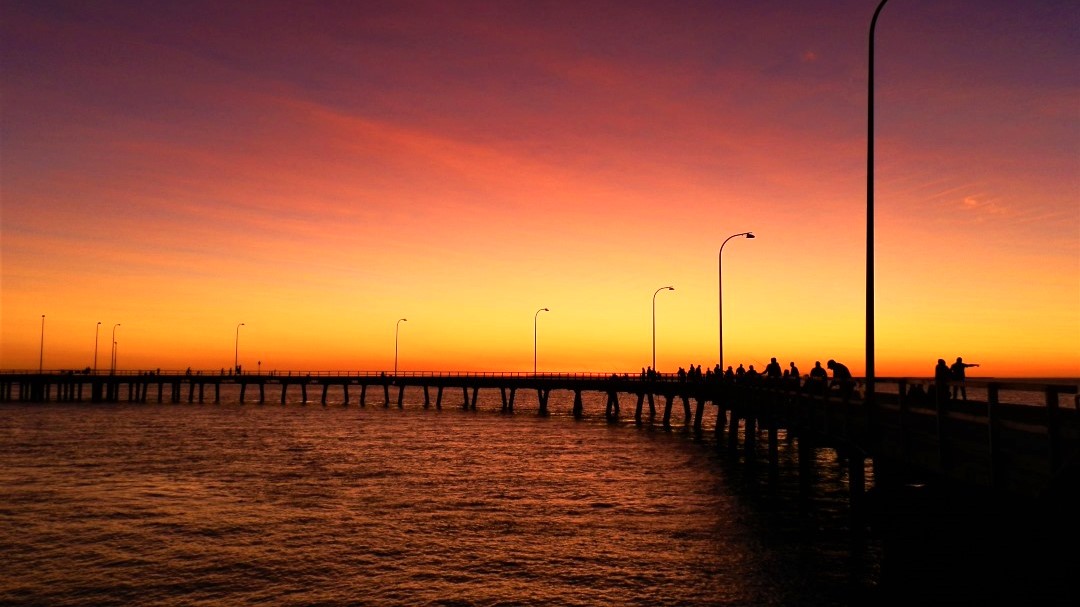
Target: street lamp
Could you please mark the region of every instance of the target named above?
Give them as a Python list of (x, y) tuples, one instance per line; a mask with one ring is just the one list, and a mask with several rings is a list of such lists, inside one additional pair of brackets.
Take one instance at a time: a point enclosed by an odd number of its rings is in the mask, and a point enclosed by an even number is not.
[(95, 333), (94, 361), (93, 368), (93, 374), (96, 375), (97, 373), (98, 347), (98, 339), (100, 327), (102, 323), (99, 320), (96, 324)]
[(541, 311), (549, 311), (549, 308), (540, 308), (534, 315), (534, 377), (537, 372), (537, 321), (538, 316)]
[(731, 235), (724, 240), (720, 247), (718, 255), (718, 298), (719, 302), (718, 306), (719, 318), (719, 362), (721, 374), (724, 370), (723, 359), (723, 316), (722, 283), (722, 253), (724, 245), (733, 238), (740, 236), (744, 236), (749, 239), (756, 238), (752, 232), (746, 232)]
[(39, 374), (43, 373), (43, 350), (44, 334), (45, 316), (44, 313), (41, 317), (41, 340), (39, 354)]
[(111, 352), (110, 371), (110, 375), (115, 374), (117, 347), (116, 336), (116, 328), (120, 326), (120, 323), (116, 323), (113, 327), (112, 332), (112, 347)]
[(674, 290), (674, 286), (668, 286), (657, 289), (654, 293), (652, 299), (652, 368), (655, 374), (657, 370), (656, 365), (656, 325), (655, 321), (656, 317), (655, 307), (656, 303), (656, 295), (663, 290)]
[(394, 372), (395, 376), (397, 375), (398, 363), (398, 348), (399, 328), (401, 321), (407, 321), (406, 317), (405, 318), (398, 319), (395, 325), (395, 351)]
[(239, 328), (245, 324), (241, 322), (237, 325), (236, 330), (236, 334), (234, 346), (234, 370), (238, 375), (240, 371), (240, 367), (238, 363), (238, 342)]
[(869, 34), (868, 93), (867, 209), (866, 296), (866, 397), (868, 404), (872, 404), (875, 389), (874, 318), (874, 150), (874, 41), (877, 19), (887, 0), (881, 0), (872, 17)]

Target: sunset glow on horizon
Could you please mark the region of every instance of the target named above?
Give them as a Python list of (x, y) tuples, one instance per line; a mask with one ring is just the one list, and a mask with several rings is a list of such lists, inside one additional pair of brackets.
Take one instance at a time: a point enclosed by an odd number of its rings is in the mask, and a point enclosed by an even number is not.
[[(655, 304), (657, 366), (661, 372), (718, 363), (719, 281), (722, 273), (725, 365), (794, 361), (805, 374), (816, 360), (838, 359), (860, 376), (865, 370), (867, 35), (876, 0), (744, 2), (638, 2), (84, 3), (0, 1), (2, 112), (0, 119), (0, 370), (92, 367), (108, 369), (115, 323), (119, 369), (229, 369), (236, 357), (246, 370), (390, 370), (417, 371), (533, 371), (560, 371), (634, 372), (651, 364), (654, 291)], [(876, 375), (929, 376), (938, 357), (979, 363), (969, 377), (1080, 377), (1080, 6), (1062, 1), (890, 0), (878, 21), (876, 49)]]

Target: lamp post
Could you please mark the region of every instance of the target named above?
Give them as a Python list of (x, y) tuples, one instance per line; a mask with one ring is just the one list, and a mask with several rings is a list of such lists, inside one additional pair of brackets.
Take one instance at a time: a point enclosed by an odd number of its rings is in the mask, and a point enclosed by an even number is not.
[(94, 359), (93, 368), (93, 374), (96, 375), (97, 373), (98, 347), (98, 341), (100, 327), (102, 323), (99, 320), (96, 324), (95, 333)]
[(538, 309), (534, 315), (534, 377), (537, 372), (537, 320), (538, 316), (541, 311), (549, 311), (549, 309), (545, 307), (545, 308)]
[(44, 313), (41, 317), (41, 338), (39, 354), (39, 374), (43, 373), (43, 350), (44, 334), (45, 316)]
[(723, 359), (723, 310), (722, 287), (722, 253), (724, 245), (730, 240), (735, 237), (744, 236), (749, 239), (756, 238), (752, 232), (744, 232), (731, 235), (724, 240), (719, 249), (718, 258), (718, 301), (719, 333), (719, 362), (721, 374), (724, 370)]
[(240, 371), (240, 367), (238, 361), (238, 342), (239, 330), (242, 325), (243, 327), (245, 323), (242, 322), (237, 325), (236, 330), (236, 335), (234, 345), (234, 370), (238, 375)]
[(877, 20), (887, 0), (881, 0), (872, 17), (869, 33), (868, 92), (867, 210), (866, 295), (866, 372), (866, 396), (867, 404), (872, 404), (875, 387), (875, 350), (874, 293), (874, 126), (874, 42)]
[(674, 290), (674, 286), (668, 286), (657, 289), (654, 293), (652, 299), (652, 368), (655, 374), (657, 370), (656, 365), (656, 314), (655, 310), (656, 300), (656, 295), (663, 290)]
[(111, 352), (110, 371), (110, 375), (115, 374), (117, 348), (116, 335), (116, 328), (120, 326), (120, 323), (116, 323), (113, 327), (112, 332), (112, 347)]
[(401, 318), (396, 321), (395, 327), (395, 351), (394, 368), (394, 372), (395, 376), (397, 375), (398, 365), (398, 355), (399, 329), (400, 323), (408, 320), (405, 318)]

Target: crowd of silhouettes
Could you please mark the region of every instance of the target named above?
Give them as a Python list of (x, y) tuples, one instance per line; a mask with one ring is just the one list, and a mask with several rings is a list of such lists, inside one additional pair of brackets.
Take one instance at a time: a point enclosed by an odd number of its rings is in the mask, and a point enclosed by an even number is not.
[(783, 367), (776, 357), (771, 357), (769, 362), (759, 371), (754, 364), (730, 366), (722, 370), (719, 364), (710, 369), (696, 364), (691, 364), (687, 367), (680, 366), (675, 374), (661, 374), (650, 366), (642, 368), (640, 377), (643, 381), (714, 382), (724, 382), (739, 385), (773, 385), (793, 389), (804, 388), (809, 391), (817, 393), (824, 393), (834, 389), (844, 397), (850, 397), (854, 390), (855, 382), (847, 366), (832, 359), (823, 367), (821, 361), (815, 361), (813, 368), (803, 377), (794, 361), (789, 362), (787, 368)]
[[(719, 364), (710, 369), (692, 363), (686, 368), (680, 366), (675, 374), (660, 374), (650, 366), (641, 370), (641, 379), (645, 381), (721, 382), (739, 385), (773, 385), (793, 389), (800, 389), (815, 394), (837, 393), (843, 398), (850, 398), (854, 393), (856, 382), (847, 366), (831, 358), (824, 365), (818, 360), (806, 375), (802, 376), (794, 361), (788, 362), (788, 368), (783, 368), (776, 357), (772, 357), (760, 372), (754, 364), (730, 366), (722, 370)], [(966, 363), (958, 356), (950, 366), (943, 358), (937, 360), (932, 382), (928, 389), (920, 383), (913, 382), (908, 389), (908, 397), (919, 402), (928, 400), (941, 403), (950, 400), (967, 400), (965, 381), (967, 367), (978, 367), (978, 363)]]

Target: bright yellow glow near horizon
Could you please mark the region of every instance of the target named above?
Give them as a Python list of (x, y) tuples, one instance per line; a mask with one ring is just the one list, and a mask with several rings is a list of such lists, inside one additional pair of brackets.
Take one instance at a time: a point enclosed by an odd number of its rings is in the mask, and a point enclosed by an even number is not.
[[(556, 371), (635, 372), (653, 363), (652, 295), (660, 286), (676, 287), (656, 295), (656, 361), (660, 371), (718, 363), (718, 247), (729, 235), (752, 230), (757, 238), (728, 240), (722, 259), (724, 363), (763, 366), (773, 356), (804, 371), (833, 357), (865, 373), (866, 146), (865, 31), (872, 10), (819, 13), (799, 3), (640, 7), (613, 25), (602, 1), (537, 17), (526, 6), (493, 13), (446, 8), (436, 22), (399, 6), (375, 17), (370, 6), (304, 7), (307, 19), (283, 21), (276, 12), (253, 10), (240, 19), (190, 14), (173, 26), (136, 7), (100, 10), (93, 22), (12, 6), (0, 28), (6, 41), (0, 213), (0, 369), (81, 369), (93, 365), (96, 322), (99, 369), (108, 368), (115, 322), (120, 369), (215, 370), (239, 362), (248, 370), (390, 370), (394, 364), (396, 319), (399, 369), (407, 371), (532, 371)], [(875, 184), (876, 376), (929, 376), (937, 358), (977, 361), (972, 376), (1080, 378), (1080, 149), (1075, 72), (1075, 18), (1006, 3), (966, 0), (944, 7), (922, 0), (887, 6), (879, 25)], [(295, 43), (287, 49), (261, 33), (284, 28)]]

